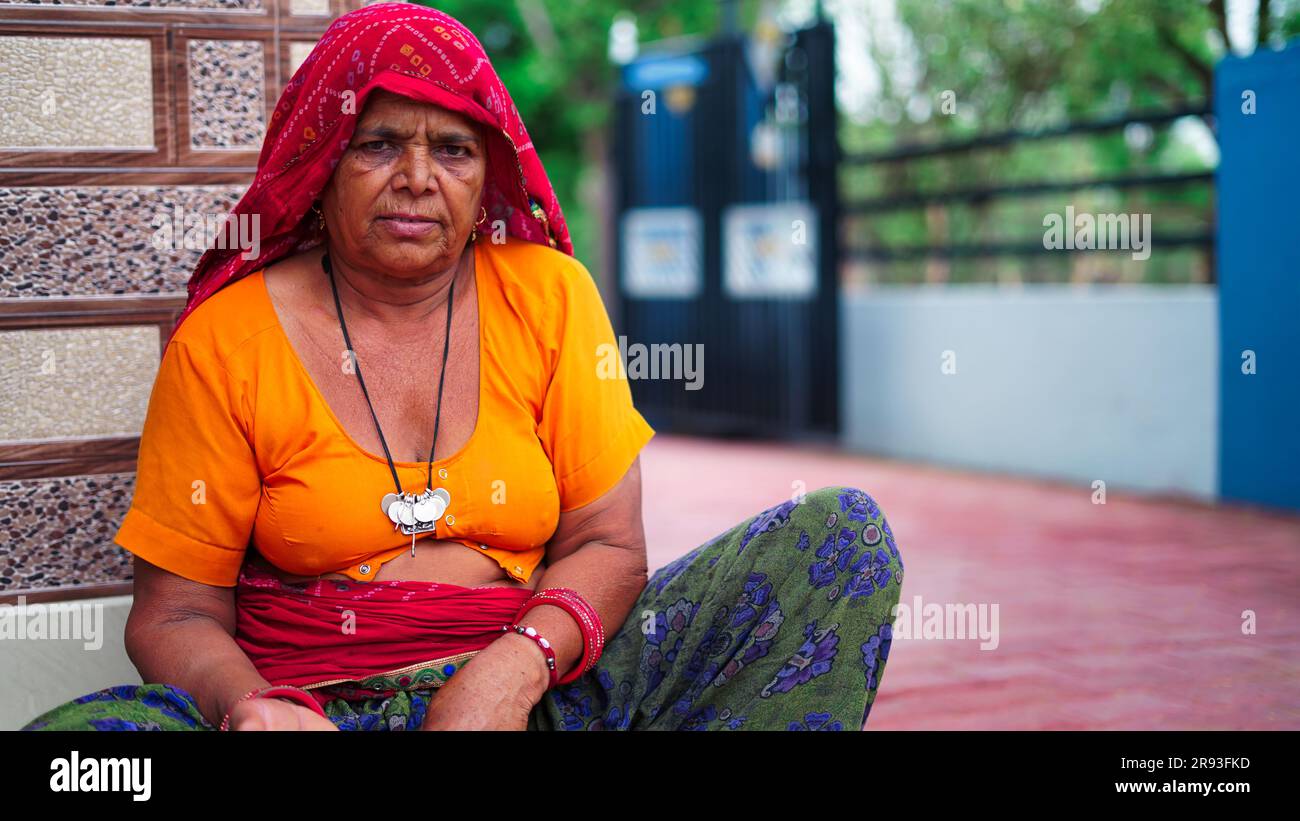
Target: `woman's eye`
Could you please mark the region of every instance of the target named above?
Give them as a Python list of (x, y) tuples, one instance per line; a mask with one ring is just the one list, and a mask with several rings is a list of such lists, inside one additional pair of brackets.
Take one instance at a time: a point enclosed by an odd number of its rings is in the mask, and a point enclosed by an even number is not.
[(380, 150), (387, 145), (387, 141), (369, 141), (360, 145), (360, 148), (365, 151), (371, 152), (375, 152)]
[(450, 156), (457, 158), (462, 158), (468, 156), (469, 152), (465, 146), (452, 144), (454, 145), (450, 145), (444, 146), (445, 149), (462, 152), (463, 153), (452, 153)]

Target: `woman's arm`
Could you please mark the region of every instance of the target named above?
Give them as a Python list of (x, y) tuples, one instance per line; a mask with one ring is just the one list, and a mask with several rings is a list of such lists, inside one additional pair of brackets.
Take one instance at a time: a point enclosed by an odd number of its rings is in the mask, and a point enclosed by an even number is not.
[[(587, 505), (561, 514), (557, 528), (547, 547), (544, 588), (567, 587), (580, 593), (597, 611), (608, 639), (620, 628), (648, 580), (641, 506), (641, 476), (638, 456), (622, 479), (607, 493)], [(524, 729), (530, 709), (540, 701), (550, 684), (544, 654), (533, 640), (512, 632), (492, 642), (440, 689), (427, 714), (423, 729)], [(551, 643), (561, 677), (582, 660), (583, 642), (580, 628), (566, 610), (547, 603), (530, 609), (520, 623), (534, 628)]]
[[(126, 652), (145, 682), (168, 683), (190, 692), (207, 720), (216, 726), (242, 695), (256, 688), (269, 686), (233, 638), (235, 630), (235, 589), (197, 583), (136, 557), (134, 561), (134, 599), (125, 630)], [(231, 718), (232, 729), (253, 729), (244, 719), (261, 718), (260, 724), (268, 728), (292, 727), (297, 720), (304, 728), (327, 721), (301, 706), (274, 700), (269, 704), (243, 703)]]
[[(582, 595), (597, 611), (608, 639), (621, 627), (648, 580), (646, 550), (643, 524), (640, 461), (638, 456), (622, 479), (607, 493), (587, 505), (561, 514), (556, 531), (547, 547), (545, 582), (537, 588), (568, 587)], [(551, 643), (556, 655), (557, 668), (562, 676), (581, 660), (583, 649), (582, 634), (573, 617), (559, 606), (546, 604), (530, 609), (520, 623), (534, 628)], [(544, 659), (540, 649), (529, 638), (511, 633), (517, 645), (532, 648), (534, 657)]]

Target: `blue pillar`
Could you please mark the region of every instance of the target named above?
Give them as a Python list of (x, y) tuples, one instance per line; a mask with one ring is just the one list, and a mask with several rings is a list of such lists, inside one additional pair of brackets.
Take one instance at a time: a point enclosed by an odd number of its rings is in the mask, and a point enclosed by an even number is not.
[[(1300, 41), (1293, 41), (1285, 51), (1261, 51), (1247, 58), (1225, 58), (1215, 73), (1215, 109), (1221, 158), (1217, 173), (1218, 215), (1217, 260), (1219, 277), (1221, 358), (1220, 363), (1220, 485), (1223, 498), (1300, 510)], [(1255, 373), (1243, 373), (1249, 354), (1253, 351)]]

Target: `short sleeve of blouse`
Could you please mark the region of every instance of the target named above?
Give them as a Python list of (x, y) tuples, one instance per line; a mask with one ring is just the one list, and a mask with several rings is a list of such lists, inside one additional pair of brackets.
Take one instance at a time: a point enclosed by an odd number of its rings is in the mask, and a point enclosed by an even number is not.
[(539, 436), (554, 469), (562, 513), (597, 500), (621, 480), (655, 432), (634, 406), (612, 325), (593, 278), (579, 260), (564, 268), (559, 303), (547, 307), (557, 329), (551, 341), (554, 366), (541, 413)]
[(261, 479), (247, 433), (245, 395), (225, 367), (206, 351), (174, 338), (166, 346), (151, 394), (141, 436), (133, 501), (114, 539), (124, 549), (155, 565), (196, 582), (228, 587), (236, 585), (260, 499)]

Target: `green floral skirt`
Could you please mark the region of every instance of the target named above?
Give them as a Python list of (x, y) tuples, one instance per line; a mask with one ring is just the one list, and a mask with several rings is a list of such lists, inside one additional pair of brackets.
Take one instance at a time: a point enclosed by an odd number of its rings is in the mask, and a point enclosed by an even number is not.
[[(742, 522), (655, 572), (621, 626), (608, 640), (598, 663), (578, 680), (549, 690), (529, 715), (529, 730), (857, 730), (864, 727), (878, 691), (890, 651), (894, 610), (901, 596), (903, 565), (891, 529), (877, 503), (863, 491), (848, 487), (826, 487), (770, 508)], [(169, 684), (106, 687), (54, 708), (24, 726), (23, 730), (212, 730), (188, 692)], [(330, 686), (326, 714), (343, 730), (417, 730), (438, 687), (473, 658), (474, 652), (438, 660), (393, 680), (382, 677)], [(366, 695), (373, 688), (392, 693), (380, 697)]]

